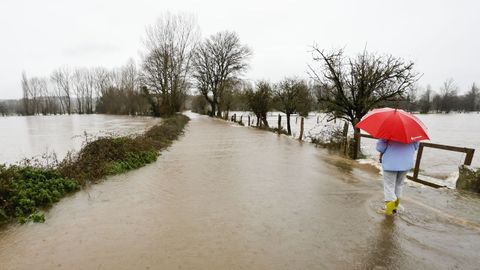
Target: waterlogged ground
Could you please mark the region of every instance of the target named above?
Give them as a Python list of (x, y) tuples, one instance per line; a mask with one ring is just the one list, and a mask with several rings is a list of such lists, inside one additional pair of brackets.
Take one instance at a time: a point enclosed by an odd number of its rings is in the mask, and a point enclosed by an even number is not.
[(47, 154), (55, 153), (60, 160), (66, 155), (68, 151), (78, 151), (86, 140), (99, 136), (118, 135), (126, 135), (139, 133), (160, 122), (159, 118), (122, 116), (92, 114), (94, 115), (73, 115), (39, 116), (20, 116), (0, 117), (0, 163), (14, 163), (26, 158), (38, 157)]
[[(473, 161), (472, 165), (480, 167), (480, 113), (452, 113), (448, 114), (417, 114), (427, 127), (432, 143), (443, 144), (461, 147), (473, 148), (476, 152)], [(420, 169), (422, 177), (428, 179), (429, 177), (436, 178), (437, 182), (451, 187), (455, 187), (455, 183), (458, 176), (458, 166), (464, 162), (465, 157), (465, 153), (452, 152), (429, 148), (425, 148)], [(322, 132), (336, 126), (343, 129), (343, 121), (328, 121), (329, 117), (325, 114), (321, 113), (311, 113), (305, 120), (305, 136), (308, 141), (310, 136), (316, 137), (321, 136)], [(363, 138), (361, 146), (362, 152), (367, 158), (361, 162), (368, 163), (381, 167), (378, 163), (378, 154), (375, 149), (376, 140)], [(293, 137), (298, 138), (300, 127), (300, 118), (296, 115), (291, 115), (291, 125)], [(278, 123), (278, 112), (270, 112), (267, 117), (270, 127), (277, 127)], [(249, 112), (231, 112), (230, 115), (237, 114), (237, 120), (243, 115), (242, 121), (247, 124)], [(281, 113), (282, 117), (282, 127), (286, 127), (286, 119), (285, 115)], [(256, 121), (253, 117), (250, 121)], [(353, 132), (351, 128), (349, 132)]]
[(153, 164), (129, 173), (113, 177), (61, 201), (48, 212), (46, 224), (12, 225), (0, 231), (0, 269), (9, 269), (477, 269), (480, 264), (480, 197), (451, 190), (436, 190), (424, 187), (406, 186), (404, 201), (405, 210), (398, 216), (387, 218), (379, 212), (382, 200), (382, 184), (378, 172), (367, 166), (332, 155), (307, 143), (303, 144), (289, 138), (254, 129), (239, 127), (219, 120), (193, 116), (186, 134)]

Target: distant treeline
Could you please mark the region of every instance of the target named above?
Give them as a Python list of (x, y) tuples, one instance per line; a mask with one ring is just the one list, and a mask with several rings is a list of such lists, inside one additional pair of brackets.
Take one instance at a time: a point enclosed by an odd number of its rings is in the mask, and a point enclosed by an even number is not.
[[(427, 86), (425, 90), (417, 86), (419, 75), (414, 69), (414, 63), (389, 55), (369, 53), (366, 49), (355, 57), (347, 57), (342, 50), (328, 52), (313, 45), (312, 58), (315, 66), (309, 66), (308, 79), (290, 77), (275, 83), (264, 81), (252, 83), (242, 77), (248, 68), (252, 50), (241, 42), (237, 34), (230, 31), (222, 31), (202, 39), (194, 17), (186, 14), (174, 14), (166, 13), (153, 25), (148, 27), (144, 41), (145, 46), (138, 65), (132, 60), (120, 68), (108, 69), (102, 67), (90, 68), (75, 68), (61, 67), (55, 70), (47, 77), (28, 77), (24, 71), (21, 81), (23, 96), (21, 100), (0, 101), (0, 114), (38, 115), (61, 114), (87, 114), (96, 113), (165, 116), (173, 114), (191, 106), (195, 111), (219, 117), (227, 117), (230, 110), (250, 110), (263, 120), (268, 110), (279, 110), (288, 114), (297, 113), (304, 114), (312, 110), (328, 112), (333, 118), (342, 118), (354, 124), (373, 108), (381, 106), (397, 107), (416, 112), (464, 112), (480, 110), (480, 90), (473, 84), (471, 89), (463, 89), (465, 94), (459, 94), (459, 89), (452, 79), (446, 81), (439, 90)], [(191, 93), (196, 96), (192, 99), (188, 98)]]
[(438, 91), (433, 90), (429, 84), (425, 89), (414, 88), (408, 92), (404, 100), (399, 104), (401, 108), (414, 112), (427, 113), (431, 112), (440, 113), (448, 113), (453, 111), (458, 112), (467, 112), (480, 111), (480, 91), (474, 82), (469, 90), (463, 91), (466, 94), (459, 94), (459, 88), (455, 83), (453, 79), (448, 79), (443, 84)]
[(42, 77), (34, 77), (28, 78), (26, 74), (22, 73), (22, 82), (23, 98), (16, 102), (6, 102), (5, 107), (8, 113), (14, 113), (22, 115), (33, 115), (70, 114), (74, 113), (83, 114), (101, 113), (116, 114), (146, 115), (151, 113), (146, 94), (141, 92), (139, 81), (139, 72), (133, 60), (130, 60), (126, 65), (119, 68), (110, 70), (101, 67), (93, 68), (74, 68), (62, 67), (54, 70), (48, 78)]
[[(139, 72), (131, 60), (126, 66), (113, 70), (107, 70), (103, 68), (85, 69), (75, 69), (71, 71), (67, 68), (61, 68), (53, 72), (51, 77), (58, 80), (34, 77), (29, 79), (24, 75), (22, 82), (29, 89), (28, 98), (17, 100), (6, 100), (0, 101), (0, 115), (48, 115), (76, 113), (80, 114), (97, 113), (135, 115), (152, 115), (151, 105), (148, 101), (148, 95), (141, 90), (138, 78)], [(313, 82), (297, 78), (289, 78), (277, 83), (270, 83), (262, 80), (255, 85), (242, 80), (238, 80), (226, 89), (218, 109), (224, 117), (231, 111), (247, 110), (255, 112), (255, 101), (267, 103), (269, 110), (285, 111), (281, 103), (280, 94), (288, 83), (300, 85), (302, 95), (297, 102), (305, 102), (297, 106), (309, 111), (321, 111), (325, 109), (321, 100), (322, 91), (321, 87)], [(429, 113), (468, 112), (480, 111), (480, 89), (473, 83), (470, 89), (462, 94), (458, 94), (459, 90), (453, 80), (449, 78), (436, 92), (429, 84), (424, 90), (420, 87), (414, 87), (396, 100), (385, 102), (381, 105), (401, 108), (410, 112)], [(203, 95), (196, 95), (192, 96), (185, 94), (181, 108), (191, 109), (196, 112), (206, 114), (210, 113), (211, 107)], [(256, 89), (264, 89), (262, 97), (262, 91), (255, 96)], [(290, 93), (290, 99), (297, 99), (294, 94)], [(299, 112), (295, 107), (292, 113)], [(71, 85), (70, 89), (65, 87)]]
[[(268, 103), (268, 110), (285, 111), (285, 106), (282, 102), (288, 100), (293, 113), (303, 113), (311, 111), (324, 111), (327, 106), (323, 100), (322, 96), (325, 92), (321, 86), (312, 81), (296, 78), (288, 78), (276, 83), (272, 83), (261, 81), (254, 85), (244, 82), (238, 82), (237, 86), (227, 90), (221, 106), (221, 110), (224, 116), (227, 111), (242, 111), (246, 110), (254, 112), (257, 106), (254, 101), (261, 101)], [(464, 94), (458, 94), (459, 89), (451, 78), (443, 83), (442, 87), (438, 91), (434, 91), (429, 84), (424, 90), (420, 87), (413, 87), (403, 94), (392, 100), (381, 102), (378, 107), (386, 106), (399, 108), (407, 111), (421, 113), (438, 113), (461, 112), (469, 112), (480, 111), (480, 89), (473, 83), (471, 88)], [(191, 107), (193, 111), (200, 113), (207, 114), (210, 108), (205, 100), (201, 95), (193, 96)], [(295, 85), (301, 89), (297, 91), (288, 91), (288, 85)], [(282, 97), (282, 92), (290, 92), (286, 97)], [(257, 91), (262, 92), (255, 95), (251, 94)], [(296, 103), (301, 103), (296, 106), (293, 105)]]

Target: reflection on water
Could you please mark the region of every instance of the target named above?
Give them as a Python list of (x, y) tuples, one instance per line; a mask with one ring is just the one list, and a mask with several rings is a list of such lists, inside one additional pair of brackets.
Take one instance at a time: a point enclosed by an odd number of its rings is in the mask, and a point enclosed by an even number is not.
[(365, 170), (357, 163), (336, 157), (329, 163), (328, 152), (286, 137), (253, 129), (239, 128), (219, 120), (197, 117), (189, 123), (186, 134), (167, 151), (161, 155), (156, 163), (123, 175), (118, 175), (62, 200), (47, 213), (47, 221), (43, 224), (12, 225), (8, 230), (0, 231), (0, 269), (229, 269), (402, 269), (473, 269), (478, 266), (478, 251), (480, 247), (480, 234), (472, 227), (455, 221), (468, 220), (473, 224), (480, 224), (480, 198), (465, 198), (454, 193), (406, 186), (404, 203), (407, 219), (398, 216), (388, 220), (378, 210), (383, 198), (380, 176), (375, 172)]
[(396, 227), (395, 221), (395, 217), (391, 216), (386, 217), (377, 225), (376, 230), (377, 234), (372, 237), (369, 244), (370, 248), (363, 260), (363, 269), (402, 269), (405, 260), (403, 252), (399, 242), (400, 233)]
[(44, 154), (48, 152), (55, 152), (60, 159), (64, 157), (67, 152), (71, 150), (79, 150), (84, 142), (86, 133), (90, 136), (103, 136), (112, 134), (123, 135), (140, 132), (153, 125), (158, 123), (159, 119), (148, 117), (115, 116), (109, 115), (59, 115), (57, 116), (22, 116), (0, 117), (0, 163), (13, 163), (19, 161), (24, 158), (28, 158)]

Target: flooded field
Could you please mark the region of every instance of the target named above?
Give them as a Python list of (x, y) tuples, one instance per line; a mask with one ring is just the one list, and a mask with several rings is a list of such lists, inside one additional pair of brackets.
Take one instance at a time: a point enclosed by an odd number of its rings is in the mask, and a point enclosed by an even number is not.
[[(427, 127), (432, 143), (443, 144), (461, 147), (474, 148), (475, 152), (474, 159), (472, 165), (480, 167), (480, 114), (476, 113), (462, 114), (453, 113), (449, 114), (431, 114), (425, 115), (417, 114), (416, 116), (422, 120)], [(424, 150), (421, 166), (421, 174), (436, 178), (443, 179), (447, 185), (454, 186), (458, 172), (458, 165), (463, 164), (465, 157), (464, 153), (451, 152), (429, 148)], [(328, 123), (326, 114), (316, 114), (312, 113), (305, 119), (305, 136), (317, 136), (321, 131), (336, 125), (340, 127), (344, 124), (340, 121)], [(370, 159), (365, 161), (371, 163), (375, 163), (378, 155), (375, 149), (375, 140), (364, 138), (362, 141), (362, 152)], [(293, 136), (298, 137), (300, 125), (300, 118), (296, 115), (292, 115), (291, 120), (291, 124)], [(278, 113), (269, 113), (268, 118), (269, 125), (273, 127), (277, 127)], [(248, 112), (231, 112), (237, 114), (237, 120), (240, 115), (243, 115), (243, 122), (247, 121)], [(284, 114), (282, 114), (282, 126), (286, 128), (286, 120)]]
[[(23, 159), (48, 153), (55, 152), (61, 160), (69, 150), (78, 150), (86, 140), (85, 132), (90, 136), (99, 136), (113, 134), (122, 135), (138, 133), (157, 123), (159, 119), (147, 117), (139, 117), (100, 115), (64, 115), (60, 116), (1, 117), (0, 118), (0, 163), (13, 163)], [(439, 114), (417, 115), (426, 125), (431, 138), (431, 142), (462, 147), (474, 148), (476, 152), (474, 156), (473, 165), (480, 167), (480, 114), (475, 113), (465, 114)], [(422, 175), (442, 180), (447, 186), (454, 187), (458, 172), (458, 165), (462, 164), (466, 154), (426, 148), (422, 159), (421, 170)], [(326, 114), (316, 114), (312, 113), (305, 119), (305, 137), (318, 136), (321, 131), (336, 126), (341, 127), (342, 121), (328, 122)], [(376, 162), (378, 154), (375, 150), (375, 140), (364, 138), (362, 142), (362, 151), (368, 158), (360, 162), (372, 164), (377, 167), (381, 166)], [(292, 114), (291, 123), (293, 136), (298, 138), (300, 123), (300, 118)], [(269, 113), (268, 118), (270, 126), (277, 127), (277, 113)], [(232, 112), (237, 114), (237, 119), (243, 114), (243, 122), (247, 121), (248, 112)], [(282, 126), (286, 127), (286, 118), (282, 116)]]
[(64, 199), (46, 214), (47, 222), (42, 224), (12, 225), (0, 231), (0, 266), (1, 270), (18, 269), (477, 269), (479, 264), (480, 234), (480, 198), (475, 195), (460, 193), (454, 190), (435, 190), (430, 188), (407, 186), (403, 203), (405, 210), (398, 216), (387, 218), (379, 211), (383, 201), (381, 177), (368, 166), (329, 154), (322, 149), (264, 131), (245, 128), (219, 120), (191, 115), (192, 119), (184, 136), (158, 158), (157, 162), (141, 169), (113, 177)]
[(0, 163), (14, 163), (24, 158), (28, 158), (54, 152), (60, 160), (69, 150), (79, 150), (86, 139), (85, 132), (90, 139), (95, 136), (116, 135), (123, 135), (139, 133), (161, 121), (157, 118), (104, 115), (93, 114), (95, 115), (69, 115), (47, 116), (22, 116), (0, 117)]

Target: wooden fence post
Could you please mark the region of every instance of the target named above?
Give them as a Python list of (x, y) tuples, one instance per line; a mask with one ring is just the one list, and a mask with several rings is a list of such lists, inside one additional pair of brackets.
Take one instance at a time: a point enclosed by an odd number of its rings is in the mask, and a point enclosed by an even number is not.
[(251, 118), (249, 114), (248, 117), (248, 126), (251, 126), (251, 119), (249, 118)]
[(471, 149), (466, 152), (465, 162), (464, 160), (464, 165), (471, 165), (473, 158), (475, 150), (476, 149)]
[(300, 130), (299, 140), (301, 141), (303, 140), (304, 128), (304, 117), (301, 117)]
[[(425, 142), (421, 142), (418, 149), (413, 174), (412, 176), (407, 175), (407, 178), (413, 181), (426, 185), (436, 188), (446, 187), (445, 185), (441, 185), (423, 180), (419, 178), (420, 166), (424, 148), (427, 147), (431, 148), (457, 152), (466, 153), (465, 162), (464, 160), (464, 165), (471, 165), (475, 149), (469, 148), (446, 145), (437, 144)], [(374, 139), (371, 135), (361, 134), (361, 137), (364, 137)]]
[(414, 169), (413, 180), (416, 181), (418, 180), (418, 176), (419, 172), (420, 164), (423, 152), (424, 144), (420, 142), (419, 147), (417, 154), (415, 165)]

